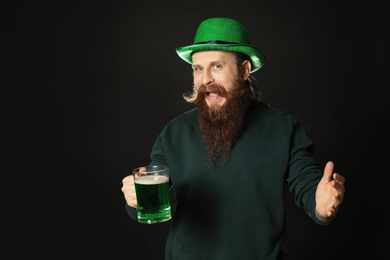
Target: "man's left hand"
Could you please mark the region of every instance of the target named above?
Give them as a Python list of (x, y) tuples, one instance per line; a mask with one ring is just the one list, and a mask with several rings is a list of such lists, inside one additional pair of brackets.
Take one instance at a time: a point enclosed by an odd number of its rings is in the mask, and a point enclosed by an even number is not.
[(339, 207), (343, 201), (345, 190), (344, 184), (345, 182), (345, 178), (339, 174), (333, 172), (334, 168), (333, 162), (329, 161), (326, 165), (324, 170), (324, 174), (320, 182), (317, 187), (316, 194), (316, 215), (319, 220), (323, 222), (329, 222), (334, 219), (337, 213)]

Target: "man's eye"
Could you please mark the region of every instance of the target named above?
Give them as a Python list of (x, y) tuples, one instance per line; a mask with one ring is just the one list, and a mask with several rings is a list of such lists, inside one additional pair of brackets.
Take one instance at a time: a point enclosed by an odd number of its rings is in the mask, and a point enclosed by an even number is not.
[(203, 69), (199, 67), (197, 67), (193, 69), (195, 70), (193, 71), (200, 72), (203, 70)]
[(221, 69), (223, 67), (220, 65), (214, 65), (214, 68), (217, 69)]

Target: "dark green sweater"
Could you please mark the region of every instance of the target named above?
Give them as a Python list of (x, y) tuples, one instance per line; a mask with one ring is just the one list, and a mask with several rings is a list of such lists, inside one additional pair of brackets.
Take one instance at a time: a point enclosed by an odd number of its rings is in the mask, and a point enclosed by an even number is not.
[[(226, 260), (231, 259), (279, 259), (284, 231), (284, 183), (288, 184), (289, 190), (295, 194), (295, 201), (298, 206), (303, 207), (309, 216), (319, 223), (315, 216), (315, 191), (322, 174), (311, 154), (312, 143), (299, 123), (295, 118), (273, 109), (259, 106), (250, 109), (244, 130), (233, 148), (230, 160), (213, 168), (207, 165), (207, 152), (199, 128), (196, 108), (171, 121), (165, 128), (156, 141), (151, 154), (152, 165), (161, 164), (169, 166), (171, 179), (177, 198), (177, 208), (166, 245), (166, 259)], [(135, 210), (128, 209), (129, 215), (135, 218)]]

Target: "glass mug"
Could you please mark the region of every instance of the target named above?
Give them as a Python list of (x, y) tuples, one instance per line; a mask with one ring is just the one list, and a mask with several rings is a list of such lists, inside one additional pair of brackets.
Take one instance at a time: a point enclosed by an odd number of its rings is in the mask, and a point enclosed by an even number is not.
[(162, 165), (158, 165), (154, 166), (150, 166), (140, 167), (133, 170), (133, 174), (136, 193), (137, 201), (137, 218), (138, 222), (148, 224), (165, 222), (172, 218), (171, 212), (169, 192), (169, 167)]

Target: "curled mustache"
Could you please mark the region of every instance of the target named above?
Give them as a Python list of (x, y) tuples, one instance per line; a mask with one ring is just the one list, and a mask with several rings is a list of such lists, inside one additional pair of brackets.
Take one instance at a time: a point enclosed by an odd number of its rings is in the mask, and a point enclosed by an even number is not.
[(198, 89), (194, 86), (193, 91), (189, 93), (184, 94), (183, 96), (184, 98), (187, 102), (196, 104), (205, 99), (206, 95), (208, 95), (208, 93), (217, 93), (218, 95), (227, 99), (231, 99), (236, 97), (238, 96), (234, 94), (229, 92), (221, 85), (216, 83), (213, 83), (206, 86), (206, 85), (202, 84)]

